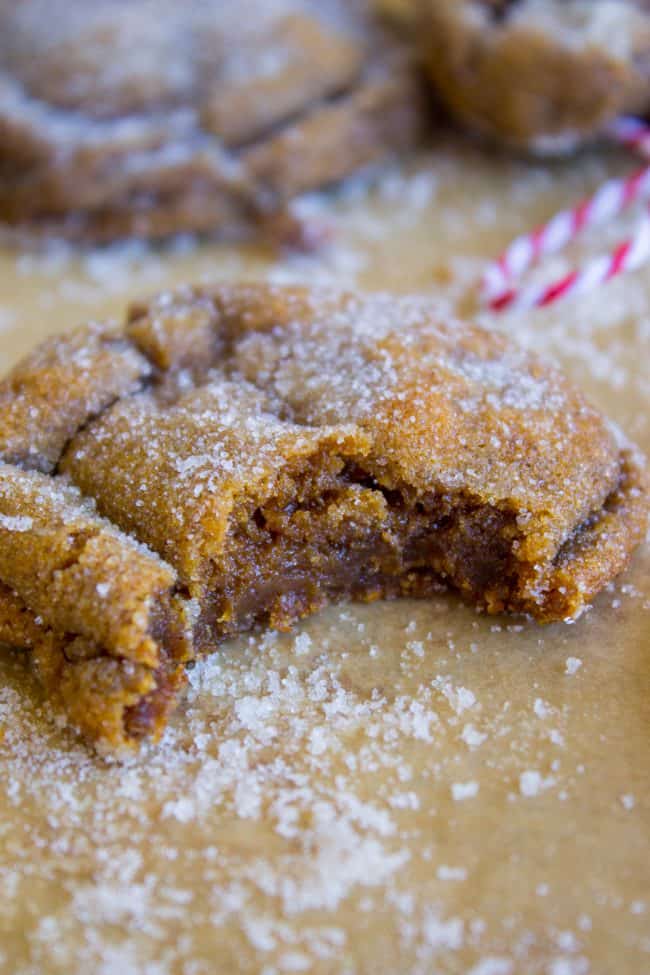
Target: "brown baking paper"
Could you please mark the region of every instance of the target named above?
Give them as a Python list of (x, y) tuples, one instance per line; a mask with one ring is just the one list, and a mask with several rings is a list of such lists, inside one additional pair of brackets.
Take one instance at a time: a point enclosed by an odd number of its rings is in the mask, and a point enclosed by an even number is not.
[[(286, 636), (263, 632), (232, 643), (191, 670), (189, 693), (160, 745), (146, 749), (128, 765), (108, 764), (82, 745), (44, 701), (20, 651), (0, 655), (0, 972), (58, 975), (98, 972), (114, 975), (189, 975), (265, 972), (515, 975), (635, 974), (650, 969), (650, 559), (647, 548), (576, 624), (542, 627), (523, 618), (484, 617), (444, 592), (431, 601), (333, 607)], [(181, 240), (159, 252), (128, 244), (80, 257), (60, 248), (0, 258), (0, 358), (3, 371), (43, 336), (89, 318), (120, 317), (128, 300), (178, 283), (261, 276), (278, 281), (306, 280), (438, 295), (442, 314), (469, 314), (481, 265), (511, 238), (592, 189), (606, 176), (628, 171), (628, 159), (591, 157), (551, 167), (484, 157), (468, 146), (442, 144), (409, 168), (381, 173), (372, 192), (352, 185), (327, 212), (318, 197), (304, 205), (311, 220), (330, 219), (336, 242), (319, 257), (295, 257)], [(650, 451), (650, 271), (642, 270), (591, 294), (539, 313), (479, 318), (555, 358), (628, 435)], [(622, 223), (579, 245), (578, 256), (602, 250), (625, 230)]]

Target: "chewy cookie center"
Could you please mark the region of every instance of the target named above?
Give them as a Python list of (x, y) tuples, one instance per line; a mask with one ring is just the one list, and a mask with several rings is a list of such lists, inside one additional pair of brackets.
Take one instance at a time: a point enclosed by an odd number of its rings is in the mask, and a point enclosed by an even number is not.
[(77, 435), (60, 463), (60, 471), (96, 501), (98, 511), (119, 527), (141, 539), (179, 572), (179, 591), (199, 604), (193, 639), (196, 651), (209, 649), (229, 634), (245, 631), (260, 620), (282, 629), (333, 600), (349, 597), (368, 600), (404, 595), (425, 596), (444, 581), (495, 611), (509, 606), (516, 583), (513, 543), (519, 536), (514, 512), (480, 504), (460, 492), (444, 495), (382, 485), (364, 459), (368, 444), (357, 429), (301, 426), (266, 413), (256, 417), (249, 404), (228, 399), (231, 386), (213, 383), (190, 396), (192, 408), (160, 409), (148, 391), (115, 406)]

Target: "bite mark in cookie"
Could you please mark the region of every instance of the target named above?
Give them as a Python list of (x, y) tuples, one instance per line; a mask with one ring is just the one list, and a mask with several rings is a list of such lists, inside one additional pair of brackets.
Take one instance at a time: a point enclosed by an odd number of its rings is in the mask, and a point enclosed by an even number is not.
[(446, 584), (489, 612), (526, 612), (542, 621), (573, 618), (625, 564), (646, 530), (647, 502), (644, 461), (557, 371), (496, 335), (464, 322), (440, 320), (427, 300), (244, 285), (182, 291), (133, 308), (122, 331), (92, 326), (47, 343), (13, 371), (0, 388), (0, 451), (7, 462), (0, 467), (0, 640), (30, 647), (45, 686), (62, 701), (72, 722), (103, 747), (117, 748), (159, 733), (179, 694), (185, 662), (261, 622), (282, 629), (333, 600), (426, 596)]

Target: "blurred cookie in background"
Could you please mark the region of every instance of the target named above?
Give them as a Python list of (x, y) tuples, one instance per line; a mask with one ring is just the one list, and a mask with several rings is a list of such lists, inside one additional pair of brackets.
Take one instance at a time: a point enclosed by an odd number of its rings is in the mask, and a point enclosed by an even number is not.
[(0, 0), (0, 222), (29, 232), (103, 241), (130, 235), (158, 238), (178, 232), (239, 231), (267, 220), (274, 226), (294, 195), (332, 183), (391, 152), (413, 145), (424, 119), (418, 101), (418, 86), (407, 45), (385, 32), (363, 2), (344, 3), (334, 0), (254, 0), (243, 6), (235, 0), (206, 0), (188, 5), (165, 0), (99, 0), (91, 5), (78, 0)]
[(446, 0), (419, 0), (417, 34), (428, 76), (451, 114), (463, 125), (483, 135), (516, 148), (543, 154), (559, 154), (571, 151), (582, 142), (597, 135), (606, 124), (621, 113), (646, 113), (650, 108), (650, 4), (643, 0)]

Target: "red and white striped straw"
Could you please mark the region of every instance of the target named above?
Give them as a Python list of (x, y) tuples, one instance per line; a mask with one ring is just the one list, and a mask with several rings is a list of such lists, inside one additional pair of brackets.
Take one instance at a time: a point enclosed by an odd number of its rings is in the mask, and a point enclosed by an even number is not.
[[(515, 287), (515, 282), (524, 272), (547, 256), (560, 251), (584, 230), (602, 225), (621, 213), (633, 203), (650, 198), (650, 164), (623, 180), (609, 180), (600, 187), (595, 194), (572, 209), (558, 213), (547, 223), (528, 234), (516, 238), (497, 260), (486, 267), (482, 283), (482, 300), (491, 310), (524, 309), (546, 306), (569, 294), (583, 293), (624, 272), (638, 268), (650, 258), (650, 216), (646, 213), (635, 233), (616, 247), (613, 253), (597, 257), (548, 285), (533, 285), (521, 288)], [(650, 158), (650, 127), (635, 119), (621, 118), (608, 129), (607, 134), (612, 140)]]

